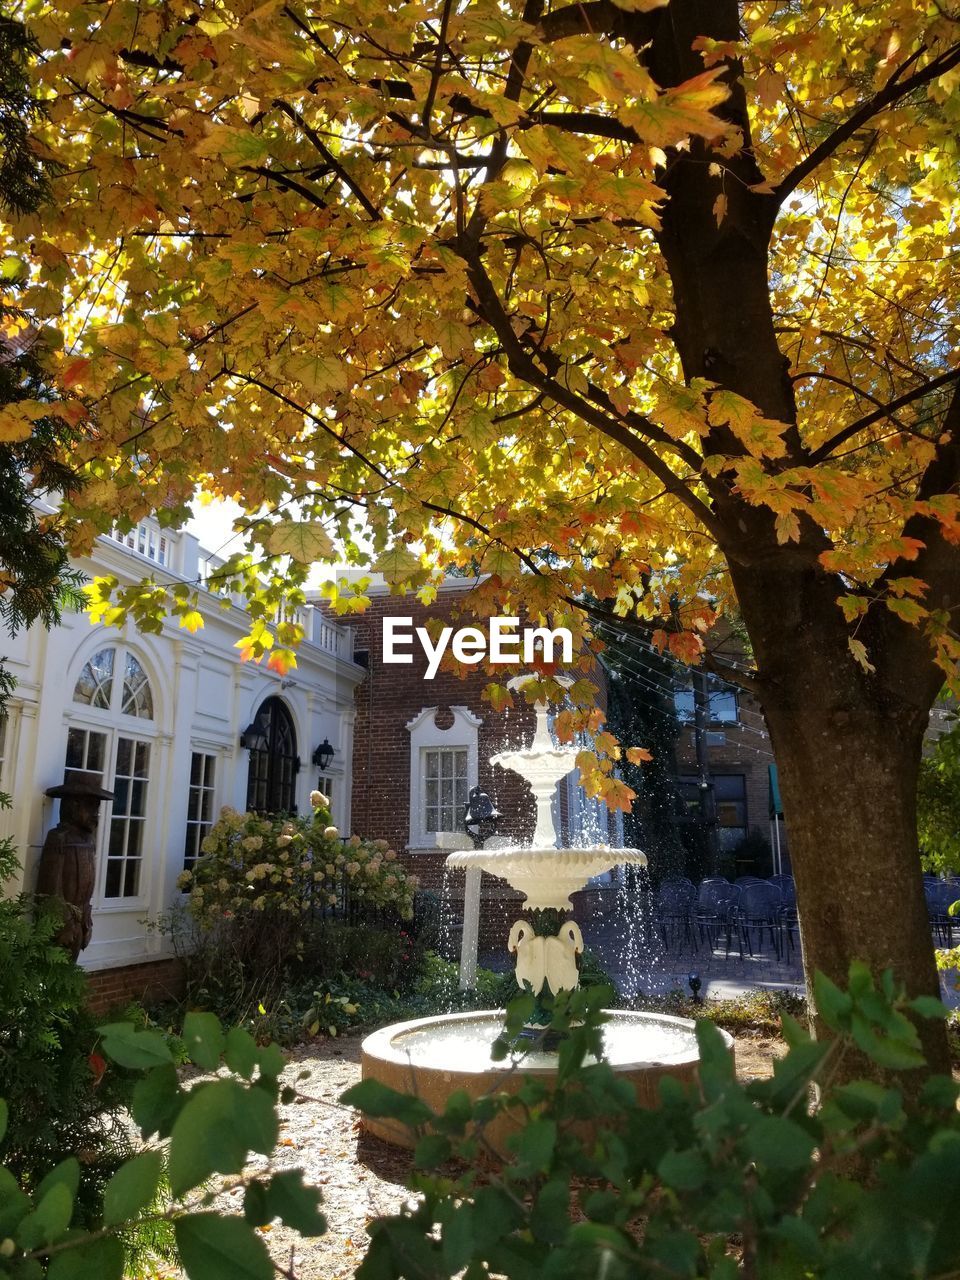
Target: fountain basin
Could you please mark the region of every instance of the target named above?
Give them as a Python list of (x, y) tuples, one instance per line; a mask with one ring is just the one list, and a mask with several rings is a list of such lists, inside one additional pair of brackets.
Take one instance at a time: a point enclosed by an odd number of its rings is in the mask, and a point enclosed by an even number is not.
[[(419, 1096), (429, 1107), (441, 1112), (449, 1095), (461, 1089), (474, 1099), (491, 1092), (517, 1093), (525, 1075), (548, 1078), (556, 1075), (556, 1054), (542, 1051), (529, 1052), (518, 1058), (494, 1062), (489, 1048), (502, 1029), (505, 1014), (501, 1009), (443, 1015), (390, 1025), (366, 1037), (361, 1044), (361, 1074), (397, 1090)], [(612, 1009), (603, 1030), (606, 1057), (615, 1072), (633, 1084), (640, 1105), (653, 1108), (659, 1105), (658, 1082), (665, 1075), (690, 1084), (696, 1079), (699, 1056), (692, 1020), (666, 1015)], [(406, 1127), (389, 1118), (362, 1116), (363, 1129), (392, 1144), (409, 1148), (417, 1141)], [(506, 1113), (485, 1128), (486, 1139), (500, 1156), (507, 1156), (506, 1138), (521, 1125), (520, 1113)], [(723, 1033), (732, 1056), (733, 1039)]]
[(479, 869), (504, 879), (536, 908), (554, 908), (566, 911), (571, 909), (570, 895), (582, 888), (592, 878), (619, 864), (646, 865), (646, 856), (638, 850), (599, 845), (580, 849), (558, 849), (553, 844), (541, 846), (508, 846), (497, 848), (457, 851), (446, 859), (447, 865), (454, 868)]

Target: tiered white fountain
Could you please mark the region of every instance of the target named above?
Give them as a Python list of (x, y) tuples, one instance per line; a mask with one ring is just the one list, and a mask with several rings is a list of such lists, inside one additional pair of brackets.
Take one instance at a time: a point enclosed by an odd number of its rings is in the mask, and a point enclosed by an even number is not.
[[(486, 871), (501, 878), (526, 896), (523, 907), (531, 918), (517, 920), (510, 930), (508, 948), (516, 957), (517, 986), (539, 997), (578, 987), (583, 940), (578, 925), (565, 917), (572, 908), (570, 897), (593, 877), (619, 864), (646, 865), (645, 855), (638, 850), (599, 845), (577, 849), (559, 849), (551, 808), (557, 783), (575, 768), (576, 747), (555, 745), (550, 734), (548, 706), (536, 702), (536, 730), (531, 747), (492, 756), (491, 763), (523, 776), (535, 795), (537, 818), (532, 844), (453, 852), (446, 860), (448, 867)], [(526, 1073), (549, 1077), (556, 1072), (557, 1056), (545, 1039), (523, 1053), (502, 1061), (493, 1061), (490, 1049), (502, 1027), (502, 1009), (419, 1019), (382, 1028), (362, 1041), (362, 1078), (374, 1078), (399, 1090), (415, 1093), (438, 1111), (454, 1090), (466, 1090), (473, 1098), (495, 1090), (515, 1091)], [(631, 1080), (642, 1104), (657, 1105), (657, 1081), (665, 1075), (691, 1080), (699, 1057), (691, 1020), (616, 1009), (609, 1012), (603, 1033), (605, 1057), (616, 1072)], [(412, 1146), (409, 1130), (388, 1118), (363, 1117), (366, 1129), (398, 1145)], [(504, 1115), (485, 1131), (487, 1140), (502, 1153), (512, 1120)], [(534, 1035), (548, 1019), (538, 999), (530, 1029)], [(519, 688), (532, 677), (518, 677), (510, 686)]]

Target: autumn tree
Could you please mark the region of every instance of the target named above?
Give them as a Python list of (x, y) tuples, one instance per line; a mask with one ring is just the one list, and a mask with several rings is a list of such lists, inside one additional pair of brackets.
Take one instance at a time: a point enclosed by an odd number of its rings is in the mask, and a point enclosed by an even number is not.
[[(0, 423), (0, 622), (10, 634), (37, 621), (48, 626), (59, 620), (61, 606), (68, 601), (80, 606), (79, 575), (71, 568), (60, 519), (38, 515), (33, 498), (46, 490), (64, 491), (80, 481), (62, 454), (72, 438), (69, 425), (46, 409), (56, 396), (46, 382), (43, 365), (45, 338), (20, 305), (19, 296), (29, 279), (29, 267), (19, 251), (0, 259)], [(29, 67), (35, 48), (23, 24), (0, 15), (0, 213), (14, 216), (37, 212), (48, 194), (48, 177), (56, 161), (35, 151), (31, 131), (40, 117), (40, 104), (31, 89)], [(0, 708), (11, 690), (0, 662)]]
[[(930, 704), (960, 656), (953, 615), (960, 598), (960, 399), (957, 366), (960, 15), (940, 0), (769, 0), (741, 5), (732, 0), (380, 0), (152, 0), (135, 4), (28, 0), (29, 25), (45, 52), (38, 79), (50, 113), (45, 139), (67, 168), (56, 184), (56, 216), (20, 218), (10, 235), (33, 246), (27, 306), (63, 328), (65, 348), (51, 363), (87, 413), (87, 436), (74, 455), (91, 480), (71, 508), (89, 539), (121, 510), (131, 521), (155, 508), (178, 520), (196, 489), (240, 497), (257, 554), (280, 556), (276, 573), (255, 577), (252, 556), (230, 565), (258, 600), (248, 653), (288, 648), (297, 632), (270, 630), (268, 612), (310, 560), (347, 556), (430, 598), (438, 564), (480, 565), (473, 610), (526, 607), (590, 633), (587, 604), (653, 626), (657, 642), (689, 662), (709, 661), (709, 626), (735, 600), (751, 641), (756, 670), (739, 673), (763, 703), (779, 763), (801, 907), (805, 963), (841, 980), (852, 954), (895, 971), (912, 992), (934, 989), (935, 973), (919, 873), (915, 813), (918, 760)], [(194, 620), (194, 603), (152, 587), (119, 595), (103, 585), (102, 616), (151, 618), (163, 604)], [(608, 742), (594, 785), (619, 801)], [(938, 1032), (927, 1046), (935, 1066), (946, 1060)]]

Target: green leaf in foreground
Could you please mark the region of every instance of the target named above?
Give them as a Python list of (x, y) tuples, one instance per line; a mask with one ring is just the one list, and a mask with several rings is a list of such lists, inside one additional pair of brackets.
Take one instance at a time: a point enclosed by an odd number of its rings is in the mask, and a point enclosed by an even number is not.
[(225, 1045), (225, 1037), (218, 1018), (213, 1013), (198, 1011), (190, 1011), (185, 1015), (182, 1037), (191, 1061), (203, 1070), (214, 1071), (218, 1068)]
[(147, 1151), (127, 1161), (117, 1170), (105, 1188), (103, 1218), (105, 1226), (112, 1226), (134, 1219), (155, 1197), (163, 1167), (162, 1155), (157, 1151)]
[(190, 1280), (274, 1280), (274, 1269), (264, 1242), (248, 1224), (238, 1217), (222, 1217), (214, 1213), (199, 1213), (178, 1218), (175, 1222), (175, 1239), (182, 1264)]
[(102, 1048), (107, 1057), (121, 1066), (137, 1069), (149, 1068), (172, 1061), (172, 1053), (162, 1034), (155, 1029), (139, 1029), (131, 1023), (114, 1023), (99, 1027), (98, 1031), (102, 1038)]
[(201, 1183), (213, 1172), (240, 1173), (250, 1150), (270, 1155), (275, 1145), (278, 1134), (278, 1121), (272, 1100), (265, 1091), (257, 1087), (245, 1088), (234, 1080), (217, 1080), (195, 1089), (174, 1124), (171, 1136), (169, 1163), (170, 1184), (174, 1195), (181, 1196)]

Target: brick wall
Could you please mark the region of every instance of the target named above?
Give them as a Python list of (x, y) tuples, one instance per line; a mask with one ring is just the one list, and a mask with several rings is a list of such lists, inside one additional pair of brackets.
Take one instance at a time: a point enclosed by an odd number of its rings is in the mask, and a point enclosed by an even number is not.
[(462, 704), (483, 721), (478, 731), (479, 785), (491, 795), (504, 817), (498, 832), (514, 840), (530, 839), (534, 824), (534, 805), (527, 786), (516, 776), (489, 765), (489, 757), (497, 751), (530, 743), (534, 725), (533, 711), (524, 703), (502, 714), (495, 712), (480, 696), (492, 677), (477, 666), (465, 673), (441, 669), (432, 681), (424, 679), (427, 664), (419, 645), (413, 644), (411, 665), (384, 665), (382, 658), (382, 619), (387, 616), (411, 616), (415, 628), (438, 616), (455, 626), (470, 625), (470, 618), (455, 619), (450, 616), (456, 602), (451, 591), (427, 608), (412, 597), (373, 595), (370, 606), (355, 622), (354, 650), (368, 650), (368, 674), (356, 690), (357, 716), (354, 732), (352, 816), (354, 831), (365, 836), (386, 839), (401, 852), (406, 849), (409, 833), (410, 776), (410, 735), (405, 726), (425, 707), (438, 706), (438, 726), (445, 727), (453, 722), (449, 707)]
[[(742, 690), (738, 695), (740, 724), (709, 724), (709, 734), (723, 734), (723, 743), (706, 746), (710, 770), (713, 775), (738, 774), (743, 776), (746, 796), (746, 829), (757, 828), (770, 841), (768, 766), (774, 762), (771, 739), (759, 736), (764, 724), (758, 702)], [(676, 751), (677, 770), (679, 775), (694, 776), (697, 772), (694, 728), (689, 726), (682, 730)], [(788, 858), (786, 825), (781, 821), (781, 847), (786, 871)]]
[[(535, 823), (535, 807), (529, 788), (517, 775), (491, 765), (488, 758), (500, 750), (530, 745), (535, 721), (533, 709), (518, 697), (515, 707), (498, 713), (481, 696), (490, 680), (500, 682), (517, 672), (500, 665), (493, 676), (480, 665), (469, 669), (440, 669), (433, 680), (424, 680), (427, 662), (417, 641), (411, 646), (412, 665), (383, 664), (382, 650), (382, 618), (409, 615), (415, 628), (437, 618), (454, 627), (476, 625), (485, 629), (485, 621), (462, 612), (464, 592), (445, 588), (429, 607), (411, 597), (372, 594), (370, 607), (350, 622), (354, 628), (354, 650), (368, 653), (368, 672), (356, 692), (357, 715), (354, 730), (352, 829), (365, 837), (386, 839), (398, 850), (407, 868), (419, 877), (423, 888), (446, 898), (449, 914), (460, 919), (463, 907), (463, 874), (449, 872), (444, 886), (445, 851), (409, 853), (410, 733), (405, 726), (426, 707), (437, 706), (437, 725), (444, 728), (454, 722), (450, 706), (464, 706), (483, 721), (478, 730), (478, 784), (489, 793), (503, 816), (497, 833), (517, 843), (531, 840)], [(501, 947), (510, 923), (517, 917), (521, 896), (500, 880), (484, 874), (481, 887), (481, 949)], [(592, 677), (600, 688), (599, 703), (605, 705), (605, 677), (599, 667)], [(565, 806), (561, 804), (561, 824), (565, 821)]]
[(181, 997), (184, 989), (184, 975), (181, 961), (174, 956), (138, 964), (88, 973), (89, 998), (87, 1003), (94, 1014), (101, 1015), (133, 1001), (150, 1004)]

